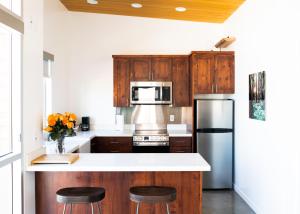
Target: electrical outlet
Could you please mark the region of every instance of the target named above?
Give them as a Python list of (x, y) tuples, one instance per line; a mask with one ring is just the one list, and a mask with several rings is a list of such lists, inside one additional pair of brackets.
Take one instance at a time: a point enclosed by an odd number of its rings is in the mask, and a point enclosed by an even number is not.
[(170, 115), (170, 122), (174, 122), (175, 120), (175, 115)]

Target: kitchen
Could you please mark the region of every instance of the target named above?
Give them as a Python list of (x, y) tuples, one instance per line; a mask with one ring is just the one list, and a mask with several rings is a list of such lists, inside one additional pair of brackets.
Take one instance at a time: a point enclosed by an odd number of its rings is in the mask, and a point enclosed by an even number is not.
[[(90, 186), (105, 187), (106, 193), (100, 204), (103, 213), (135, 213), (138, 208), (140, 213), (208, 213), (298, 213), (299, 183), (298, 146), (295, 142), (299, 103), (295, 99), (298, 73), (297, 50), (291, 47), (298, 45), (299, 32), (286, 22), (296, 24), (298, 3), (286, 4), (278, 1), (236, 1), (229, 6), (223, 6), (221, 10), (228, 9), (227, 13), (222, 17), (214, 12), (193, 22), (189, 14), (191, 5), (186, 6), (187, 11), (177, 12), (184, 17), (171, 20), (166, 13), (161, 13), (159, 19), (136, 12), (133, 16), (114, 15), (83, 11), (83, 4), (89, 4), (86, 8), (101, 6), (102, 1), (81, 2), (81, 7), (72, 7), (70, 1), (37, 1), (23, 1), (24, 33), (23, 37), (22, 118), (22, 149), (20, 155), (0, 163), (1, 167), (9, 161), (22, 160), (22, 193), (13, 193), (21, 197), (13, 200), (14, 213), (18, 213), (17, 202), (21, 200), (20, 213), (63, 213), (63, 204), (56, 199), (56, 190), (72, 186)], [(76, 136), (64, 138), (65, 152), (80, 156), (73, 164), (31, 164), (32, 160), (45, 153), (55, 153), (57, 149), (55, 143), (47, 141), (47, 133), (41, 130), (47, 126), (47, 116), (56, 113), (72, 112), (76, 114)], [(178, 199), (165, 206), (131, 203), (129, 188), (138, 185), (158, 185), (175, 187)], [(266, 121), (249, 119), (249, 74), (266, 70)], [(228, 48), (216, 49), (215, 44), (227, 36), (237, 38)], [(274, 52), (275, 34), (285, 42), (275, 44), (279, 50), (291, 54), (291, 60)], [(85, 205), (74, 205), (73, 213), (84, 213)], [(283, 114), (282, 97), (292, 103)], [(207, 147), (201, 142), (208, 142), (212, 145), (223, 143), (222, 148)], [(9, 197), (2, 197), (0, 206), (10, 205)], [(142, 8), (133, 8), (132, 11), (142, 11), (149, 6), (141, 1)], [(216, 189), (232, 189), (223, 191), (215, 190), (209, 191), (201, 189), (214, 189), (220, 183)], [(287, 11), (282, 18), (278, 14), (283, 10)], [(217, 155), (209, 151), (222, 151)], [(157, 84), (148, 86), (149, 82)], [(168, 103), (158, 103), (163, 100)], [(282, 74), (283, 69), (287, 75)], [(282, 29), (279, 33), (278, 26)]]

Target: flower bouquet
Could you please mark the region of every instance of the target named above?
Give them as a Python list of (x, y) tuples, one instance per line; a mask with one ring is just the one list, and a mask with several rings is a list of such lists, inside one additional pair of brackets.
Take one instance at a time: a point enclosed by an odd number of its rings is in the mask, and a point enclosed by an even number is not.
[(55, 113), (52, 114), (48, 116), (48, 126), (43, 130), (49, 133), (49, 137), (48, 138), (54, 141), (56, 141), (57, 145), (57, 152), (60, 153), (64, 153), (64, 138), (67, 136), (71, 136), (75, 134), (74, 129), (76, 122), (76, 115), (72, 113), (66, 112), (65, 114)]

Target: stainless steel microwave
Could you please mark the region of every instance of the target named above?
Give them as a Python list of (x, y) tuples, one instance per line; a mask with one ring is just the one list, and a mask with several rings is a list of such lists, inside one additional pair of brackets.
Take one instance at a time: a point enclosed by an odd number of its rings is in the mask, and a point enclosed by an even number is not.
[(130, 104), (133, 105), (149, 104), (171, 105), (172, 103), (172, 82), (152, 82), (148, 81), (142, 82), (143, 81), (139, 81), (137, 82), (131, 82), (130, 85)]

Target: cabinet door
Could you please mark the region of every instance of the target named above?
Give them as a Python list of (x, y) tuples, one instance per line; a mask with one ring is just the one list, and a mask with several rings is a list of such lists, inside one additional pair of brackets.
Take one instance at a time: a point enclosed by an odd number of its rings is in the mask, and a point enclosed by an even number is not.
[(132, 151), (132, 138), (130, 137), (97, 137), (93, 139), (92, 140), (91, 145), (91, 149), (92, 153), (131, 153)]
[(127, 107), (129, 106), (130, 96), (130, 72), (129, 67), (130, 69), (130, 63), (129, 59), (123, 58), (115, 58), (114, 61), (114, 106), (117, 107)]
[(172, 59), (169, 57), (153, 57), (151, 61), (151, 69), (152, 73), (151, 76), (151, 80), (156, 81), (171, 81), (172, 79)]
[(193, 54), (192, 57), (192, 62), (193, 80), (194, 94), (208, 94), (213, 93), (214, 75), (214, 55), (211, 53), (200, 53), (198, 54)]
[(137, 57), (131, 59), (130, 67), (131, 75), (131, 81), (150, 81), (151, 79), (151, 58), (147, 57)]
[(173, 153), (192, 153), (192, 137), (171, 137), (170, 140), (170, 152)]
[(190, 79), (189, 58), (187, 57), (177, 57), (172, 59), (172, 73), (173, 93), (173, 106), (178, 107), (191, 106), (191, 98), (190, 89), (191, 91), (190, 84)]
[(234, 93), (235, 86), (234, 77), (234, 54), (232, 53), (217, 53), (215, 57), (215, 93), (222, 94), (229, 94)]

